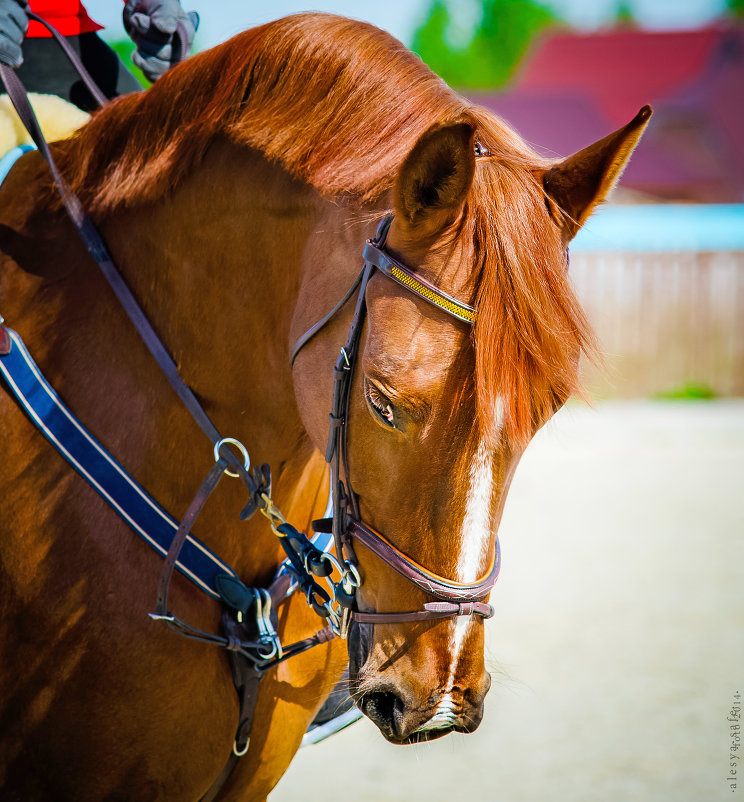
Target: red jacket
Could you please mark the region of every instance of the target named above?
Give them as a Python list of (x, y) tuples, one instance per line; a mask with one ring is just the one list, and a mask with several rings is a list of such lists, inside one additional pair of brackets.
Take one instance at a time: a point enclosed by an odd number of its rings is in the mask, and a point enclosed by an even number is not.
[[(30, 0), (29, 6), (30, 10), (49, 22), (64, 36), (68, 36), (97, 31), (103, 27), (91, 19), (88, 15), (80, 0)], [(51, 37), (50, 33), (38, 22), (30, 20), (27, 36), (32, 38), (45, 37)]]

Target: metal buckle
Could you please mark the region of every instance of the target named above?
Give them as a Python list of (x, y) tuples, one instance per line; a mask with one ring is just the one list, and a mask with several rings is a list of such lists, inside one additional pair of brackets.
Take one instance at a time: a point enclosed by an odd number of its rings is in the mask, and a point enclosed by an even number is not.
[(284, 655), (280, 639), (270, 619), (272, 601), (269, 592), (264, 589), (253, 589), (256, 608), (256, 620), (258, 631), (258, 641), (266, 648), (258, 650), (259, 657), (263, 660), (269, 660), (275, 657), (279, 659)]
[[(356, 566), (352, 563), (344, 561), (342, 569), (336, 557), (328, 552), (324, 552), (331, 560), (342, 576), (336, 585), (327, 577), (328, 582), (335, 594), (336, 587), (340, 586), (347, 595), (352, 596), (357, 588), (361, 585), (361, 578)], [(336, 603), (334, 609), (332, 601), (326, 606), (333, 614), (329, 616), (331, 628), (337, 636), (343, 639), (347, 637), (351, 618), (352, 610), (346, 606)]]
[(342, 573), (341, 582), (344, 591), (350, 595), (358, 588), (360, 587), (362, 582), (361, 577), (355, 564), (345, 561), (344, 564), (345, 569)]

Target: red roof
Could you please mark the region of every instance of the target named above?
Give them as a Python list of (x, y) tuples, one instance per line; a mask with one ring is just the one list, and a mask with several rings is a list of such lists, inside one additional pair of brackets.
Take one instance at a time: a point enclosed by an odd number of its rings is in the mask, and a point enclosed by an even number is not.
[(556, 33), (538, 40), (509, 92), (471, 97), (502, 116), (545, 156), (568, 155), (627, 123), (646, 102), (652, 104), (655, 114), (622, 179), (622, 185), (661, 198), (719, 202), (744, 202), (744, 26), (667, 33), (624, 30), (595, 34)]
[(632, 29), (592, 34), (558, 33), (539, 40), (515, 84), (518, 90), (575, 89), (591, 94), (611, 123), (620, 125), (628, 121), (647, 102), (670, 95), (682, 85), (696, 79), (706, 67), (720, 42), (722, 31), (718, 29), (674, 32), (648, 32)]

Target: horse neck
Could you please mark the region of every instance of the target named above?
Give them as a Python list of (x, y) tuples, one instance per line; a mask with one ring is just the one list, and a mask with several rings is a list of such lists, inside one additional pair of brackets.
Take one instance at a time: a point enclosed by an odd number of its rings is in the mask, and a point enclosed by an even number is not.
[[(316, 194), (278, 168), (268, 164), (258, 153), (223, 142), (213, 145), (199, 169), (186, 179), (167, 202), (137, 209), (106, 221), (104, 228), (106, 238), (126, 278), (181, 369), (182, 378), (192, 388), (221, 433), (244, 442), (255, 462), (268, 462), (273, 468), (277, 502), (297, 511), (302, 519), (310, 517), (302, 508), (309, 497), (314, 499), (324, 472), (322, 462), (313, 461), (316, 470), (308, 474), (307, 466), (313, 455), (297, 410), (289, 361), (289, 327), (299, 288), (302, 249), (318, 215), (319, 202)], [(194, 460), (192, 488), (208, 467), (212, 447), (199, 441), (200, 459)], [(271, 536), (265, 522), (257, 517), (251, 537), (257, 543)], [(175, 410), (184, 436), (195, 428), (184, 412)], [(245, 525), (238, 523), (241, 552), (245, 545)], [(214, 520), (214, 526), (225, 526), (225, 521)]]
[(206, 402), (218, 428), (234, 426), (236, 416), (247, 417), (252, 424), (251, 444), (268, 449), (263, 433), (274, 443), (289, 419), (282, 398), (291, 403), (291, 373), (288, 361), (288, 329), (300, 281), (299, 265), (303, 246), (316, 218), (316, 195), (278, 169), (270, 166), (258, 154), (223, 142), (211, 148), (200, 168), (187, 178), (168, 200), (111, 216), (103, 225), (105, 237), (121, 269), (178, 364), (187, 383)]
[[(289, 325), (299, 287), (301, 252), (317, 215), (317, 195), (254, 153), (220, 142), (211, 148), (200, 167), (165, 200), (143, 207), (122, 210), (101, 220), (100, 227), (114, 259), (180, 371), (223, 436), (235, 437), (246, 445), (254, 462), (267, 462), (273, 467), (276, 502), (300, 517), (303, 526), (324, 478), (323, 463), (307, 439), (296, 407), (289, 364)], [(79, 417), (170, 513), (181, 516), (212, 463), (212, 446), (181, 404), (96, 270), (74, 244), (68, 249), (83, 267), (68, 265), (55, 272), (67, 274), (53, 291), (57, 300), (32, 346), (40, 350), (51, 380)], [(270, 573), (280, 551), (265, 521), (258, 515), (245, 525), (237, 516), (248, 497), (237, 480), (225, 480), (200, 516), (195, 533), (248, 579)], [(63, 225), (66, 238), (77, 236)]]

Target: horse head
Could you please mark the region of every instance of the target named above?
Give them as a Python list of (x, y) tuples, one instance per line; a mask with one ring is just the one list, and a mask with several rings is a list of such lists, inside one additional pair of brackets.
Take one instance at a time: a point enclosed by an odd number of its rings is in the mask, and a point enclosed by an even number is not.
[[(591, 210), (608, 192), (644, 127), (650, 112), (645, 108), (630, 124), (605, 140), (563, 161), (507, 170), (492, 153), (500, 144), (489, 140), (488, 126), (468, 119), (432, 127), (422, 135), (400, 166), (391, 196), (393, 215), (384, 252), (441, 295), (478, 308), (475, 324), (447, 313), (445, 303), (431, 303), (378, 270), (364, 287), (367, 316), (346, 419), (350, 486), (358, 500), (358, 514), (371, 531), (383, 534), (398, 553), (453, 585), (466, 586), (487, 577), (498, 558), (497, 530), (511, 478), (528, 440), (578, 386), (579, 352), (591, 350), (591, 335), (567, 283), (567, 245)], [(390, 621), (362, 615), (352, 626), (349, 641), (352, 689), (359, 706), (392, 743), (410, 743), (439, 737), (451, 731), (471, 732), (479, 725), (491, 679), (485, 668), (483, 616), (472, 616), (395, 623), (395, 613), (418, 609), (433, 598), (362, 543), (354, 542), (351, 549), (363, 579), (355, 600), (359, 610), (393, 614)], [(307, 428), (319, 449), (326, 447), (328, 395), (307, 389), (327, 386), (317, 378), (328, 373), (332, 361), (328, 346), (309, 350), (296, 366), (295, 385)]]

